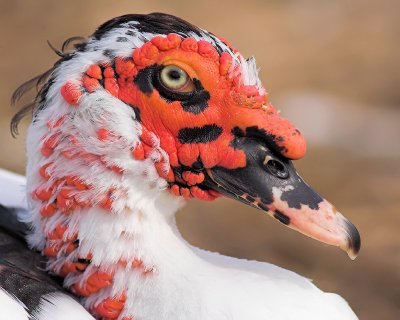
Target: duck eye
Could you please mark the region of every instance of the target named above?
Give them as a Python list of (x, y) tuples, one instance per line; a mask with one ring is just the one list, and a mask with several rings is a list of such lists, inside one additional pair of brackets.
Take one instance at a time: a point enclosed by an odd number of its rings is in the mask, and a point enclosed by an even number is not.
[(163, 68), (160, 73), (160, 79), (163, 85), (167, 88), (173, 91), (178, 92), (190, 92), (194, 91), (194, 85), (192, 80), (186, 72), (180, 68), (174, 65), (168, 65)]

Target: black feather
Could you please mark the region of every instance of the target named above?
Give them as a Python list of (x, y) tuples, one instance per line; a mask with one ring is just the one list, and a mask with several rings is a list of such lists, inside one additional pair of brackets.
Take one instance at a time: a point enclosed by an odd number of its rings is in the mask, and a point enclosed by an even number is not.
[(136, 29), (140, 32), (156, 33), (160, 34), (179, 33), (187, 34), (189, 32), (193, 32), (198, 35), (201, 35), (202, 30), (196, 26), (178, 17), (164, 13), (154, 12), (156, 13), (144, 14), (129, 14), (117, 17), (110, 20), (101, 25), (92, 36), (96, 39), (101, 39), (105, 33), (119, 27), (123, 24), (132, 23), (132, 28)]
[(47, 294), (59, 292), (66, 293), (65, 289), (63, 289), (61, 279), (51, 276), (45, 272), (46, 262), (42, 256), (37, 252), (29, 250), (25, 242), (19, 238), (12, 235), (0, 227), (0, 287), (7, 292), (13, 295), (25, 304), (29, 312), (32, 312), (39, 304), (42, 297)]
[(24, 210), (22, 209), (12, 208), (8, 208), (1, 205), (0, 206), (0, 228), (2, 228), (8, 232), (20, 237), (22, 240), (29, 231), (30, 229), (28, 224), (25, 223), (20, 221), (17, 214), (19, 210)]

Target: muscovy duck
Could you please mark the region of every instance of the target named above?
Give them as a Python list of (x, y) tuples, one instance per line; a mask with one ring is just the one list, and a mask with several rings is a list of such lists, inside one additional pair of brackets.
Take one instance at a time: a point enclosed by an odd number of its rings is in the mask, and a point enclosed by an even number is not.
[[(309, 187), (296, 172), (291, 161), (303, 157), (307, 146), (302, 134), (275, 109), (260, 81), (254, 58), (245, 59), (228, 41), (172, 15), (154, 13), (125, 15), (103, 23), (88, 40), (78, 43), (70, 53), (58, 52), (61, 58), (52, 69), (21, 87), (15, 92), (14, 101), (35, 83), (40, 88), (35, 101), (20, 111), (12, 121), (13, 132), (22, 116), (32, 109), (34, 116), (27, 135), (26, 205), (21, 192), (24, 178), (2, 171), (0, 181), (13, 197), (0, 196), (1, 209), (0, 310), (7, 310), (7, 318), (28, 319), (29, 315), (37, 319), (94, 319), (145, 320), (209, 320), (358, 319), (347, 303), (337, 295), (323, 292), (302, 276), (270, 264), (237, 259), (198, 249), (185, 242), (175, 225), (175, 212), (191, 197), (209, 201), (222, 195), (242, 202), (267, 213), (285, 225), (322, 242), (342, 248), (354, 259), (360, 248), (360, 238), (356, 228), (327, 201)], [(39, 251), (42, 255), (26, 249), (23, 236), (32, 249)], [(60, 286), (61, 282), (81, 304)]]

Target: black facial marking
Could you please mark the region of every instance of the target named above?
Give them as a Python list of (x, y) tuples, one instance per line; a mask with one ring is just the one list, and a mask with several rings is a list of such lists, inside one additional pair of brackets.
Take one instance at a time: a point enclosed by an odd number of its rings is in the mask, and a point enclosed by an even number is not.
[(286, 191), (282, 193), (281, 199), (287, 202), (289, 207), (293, 208), (300, 209), (302, 204), (309, 206), (311, 209), (318, 210), (319, 208), (319, 204), (324, 200), (318, 193), (314, 192), (313, 193), (309, 192), (309, 188), (306, 184), (302, 184), (298, 183), (299, 184), (295, 185), (293, 190)]
[(179, 142), (183, 144), (198, 143), (208, 143), (217, 139), (222, 133), (223, 129), (215, 124), (210, 125), (206, 125), (202, 127), (186, 128), (180, 129), (178, 134), (178, 138)]
[(193, 79), (195, 90), (192, 92), (174, 92), (164, 86), (159, 78), (159, 75), (163, 67), (162, 65), (155, 65), (157, 64), (146, 67), (139, 71), (134, 80), (134, 82), (143, 93), (147, 94), (151, 94), (156, 87), (161, 97), (169, 103), (176, 101), (181, 101), (181, 105), (184, 111), (198, 114), (208, 107), (208, 101), (210, 98), (210, 94), (204, 89), (199, 80)]
[(144, 93), (151, 93), (153, 88), (157, 89), (160, 95), (167, 103), (171, 103), (175, 101), (179, 101), (184, 111), (192, 113), (197, 115), (203, 111), (208, 107), (208, 102), (210, 98), (209, 92), (205, 90), (201, 83), (198, 79), (192, 79), (194, 86), (194, 91), (190, 92), (184, 92), (174, 91), (164, 85), (160, 78), (160, 74), (164, 66), (160, 65), (152, 65), (152, 66), (142, 69), (135, 78), (135, 82)]
[(182, 186), (189, 187), (183, 179), (182, 176), (183, 172), (190, 171), (196, 173), (202, 172), (204, 168), (202, 163), (200, 159), (199, 161), (199, 156), (197, 160), (191, 165), (193, 166), (186, 166), (180, 163), (179, 164), (178, 166), (172, 166), (172, 169), (174, 173), (176, 179), (173, 183), (177, 183)]
[(245, 133), (238, 127), (234, 127), (231, 132), (232, 132), (233, 135), (239, 137), (244, 137), (245, 135)]
[(130, 27), (138, 29), (139, 32), (145, 32), (165, 35), (170, 33), (185, 34), (192, 32), (200, 36), (201, 32), (201, 29), (180, 18), (164, 13), (152, 13), (150, 14), (129, 14), (114, 18), (104, 23), (97, 29), (93, 35), (94, 38), (99, 39), (109, 31), (120, 27), (124, 24), (128, 25), (131, 22), (138, 22), (138, 24), (132, 23)]
[(193, 170), (199, 172), (203, 170), (204, 168), (203, 162), (202, 161), (199, 155), (195, 162), (191, 166)]
[(186, 100), (181, 102), (182, 107), (184, 111), (192, 113), (197, 115), (204, 111), (208, 106), (208, 102), (210, 98), (210, 96), (209, 92), (205, 90), (198, 79), (193, 79), (194, 84), (196, 89), (192, 96), (190, 98)]
[(270, 147), (274, 150), (280, 153), (285, 150), (285, 148), (276, 144), (276, 141), (283, 141), (285, 137), (280, 137), (282, 136), (277, 137), (274, 135), (266, 132), (265, 129), (260, 128), (257, 126), (250, 126), (252, 127), (247, 127), (243, 133), (243, 130), (238, 127), (236, 127), (232, 129), (232, 133), (234, 136), (241, 137), (245, 137), (262, 140), (263, 141)]
[(161, 66), (157, 65), (154, 65), (147, 67), (140, 70), (136, 76), (134, 80), (134, 82), (143, 93), (147, 94), (151, 94), (153, 91), (153, 79), (155, 72), (159, 71), (161, 67)]
[(117, 37), (116, 42), (128, 42), (128, 38), (124, 37)]
[(132, 36), (136, 34), (131, 30), (128, 30), (128, 32), (127, 30), (125, 34), (129, 36)]
[(275, 210), (274, 214), (274, 218), (278, 220), (282, 223), (286, 225), (289, 225), (290, 223), (290, 218), (284, 214), (280, 211), (279, 210)]

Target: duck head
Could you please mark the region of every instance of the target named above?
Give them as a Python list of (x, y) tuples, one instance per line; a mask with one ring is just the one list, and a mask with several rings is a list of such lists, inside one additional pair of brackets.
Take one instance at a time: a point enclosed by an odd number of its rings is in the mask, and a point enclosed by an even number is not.
[[(356, 228), (327, 201), (306, 184), (296, 171), (291, 161), (304, 157), (306, 145), (303, 135), (287, 120), (283, 118), (269, 101), (268, 96), (259, 79), (254, 58), (246, 59), (226, 40), (170, 15), (155, 13), (147, 15), (128, 15), (116, 18), (102, 25), (87, 42), (80, 45), (58, 63), (50, 76), (50, 80), (39, 95), (43, 107), (37, 109), (35, 118), (46, 119), (49, 130), (40, 140), (41, 152), (48, 161), (42, 161), (42, 177), (47, 180), (52, 173), (63, 174), (51, 158), (56, 152), (71, 161), (83, 157), (93, 165), (102, 164), (114, 174), (124, 175), (133, 168), (129, 161), (142, 162), (153, 167), (162, 181), (161, 187), (170, 191), (174, 196), (187, 198), (194, 197), (204, 200), (212, 200), (221, 195), (240, 201), (267, 213), (287, 226), (322, 242), (342, 248), (354, 259), (360, 249), (360, 238)], [(34, 195), (39, 201), (48, 201), (57, 188), (57, 203), (47, 203), (42, 209), (44, 217), (63, 205), (62, 210), (66, 211), (85, 206), (89, 200), (61, 190), (59, 177), (46, 184), (46, 189), (35, 186)], [(130, 153), (122, 160), (112, 158), (112, 152), (104, 156), (106, 149), (121, 143), (121, 126), (126, 131), (135, 132), (135, 138), (123, 140)], [(77, 121), (79, 110), (89, 110), (93, 131), (71, 122)], [(118, 194), (108, 190), (108, 198), (95, 202), (112, 211)], [(46, 113), (45, 106), (52, 99), (61, 99), (58, 110)], [(69, 174), (70, 188), (79, 188), (78, 178)], [(116, 113), (126, 110), (124, 124), (118, 123)], [(85, 181), (81, 188), (88, 189), (95, 184)], [(42, 194), (51, 189), (48, 195)]]

